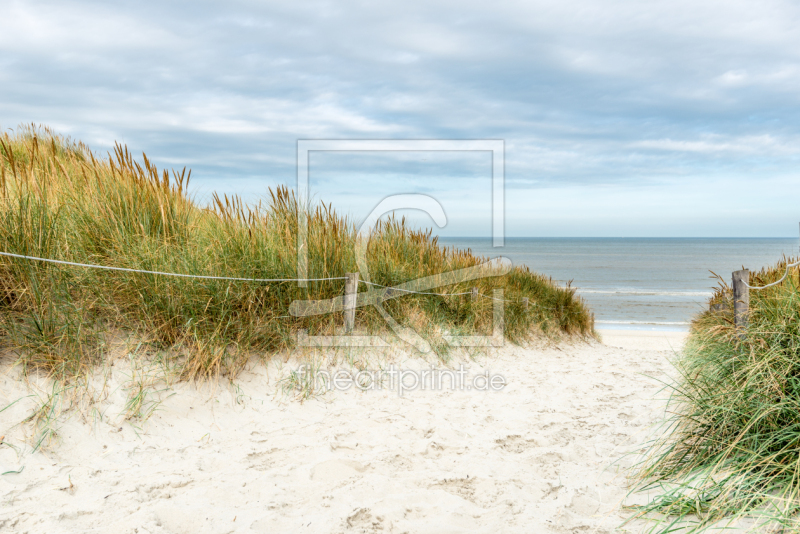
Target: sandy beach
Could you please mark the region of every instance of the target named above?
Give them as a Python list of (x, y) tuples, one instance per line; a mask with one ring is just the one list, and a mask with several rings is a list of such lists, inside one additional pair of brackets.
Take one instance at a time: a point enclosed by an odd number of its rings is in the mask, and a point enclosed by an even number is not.
[[(19, 424), (37, 405), (37, 399), (6, 361), (2, 369), (0, 407), (21, 399), (0, 414), (0, 432), (6, 436), (0, 451), (1, 530), (6, 532), (227, 533), (307, 532), (312, 533), (376, 532), (399, 533), (514, 532), (553, 533), (639, 531), (639, 523), (617, 530), (627, 513), (619, 507), (626, 494), (625, 468), (633, 461), (625, 453), (635, 450), (664, 412), (660, 380), (667, 377), (685, 334), (629, 331), (603, 331), (603, 342), (579, 342), (528, 348), (509, 346), (465, 364), (475, 374), (487, 370), (508, 381), (501, 391), (409, 391), (331, 391), (303, 401), (290, 399), (276, 383), (293, 362), (251, 366), (234, 383), (199, 386), (182, 382), (161, 390), (159, 406), (145, 422), (126, 421), (123, 415), (131, 386), (129, 362), (121, 360), (108, 370), (104, 402), (68, 411), (53, 423), (54, 435), (39, 452), (32, 452), (32, 424)], [(400, 362), (406, 367), (421, 366), (419, 361)]]

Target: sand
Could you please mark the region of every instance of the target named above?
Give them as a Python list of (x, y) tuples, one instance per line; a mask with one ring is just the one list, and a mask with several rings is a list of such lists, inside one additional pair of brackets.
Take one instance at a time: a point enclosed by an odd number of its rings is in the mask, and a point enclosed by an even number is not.
[[(332, 391), (301, 402), (287, 397), (276, 385), (277, 376), (286, 376), (288, 365), (253, 365), (232, 384), (220, 383), (216, 387), (179, 383), (160, 391), (161, 404), (147, 421), (124, 421), (125, 402), (130, 396), (130, 365), (122, 359), (108, 370), (105, 398), (95, 406), (69, 410), (54, 421), (55, 434), (39, 452), (32, 452), (32, 424), (18, 425), (36, 407), (36, 398), (6, 361), (1, 367), (0, 408), (22, 399), (0, 414), (0, 430), (8, 444), (0, 445), (0, 470), (22, 472), (0, 475), (0, 532), (224, 533), (318, 533), (373, 532), (401, 533), (512, 532), (553, 533), (640, 531), (638, 522), (617, 530), (627, 514), (620, 506), (627, 492), (625, 473), (633, 458), (624, 454), (636, 450), (663, 415), (662, 386), (682, 336), (606, 331), (603, 343), (577, 343), (535, 348), (506, 347), (468, 363), (471, 374), (486, 370), (504, 377), (509, 384), (500, 391), (410, 391), (400, 397), (396, 391)], [(404, 366), (422, 365), (411, 359)]]
[(609, 329), (607, 330), (598, 330), (601, 334), (603, 344), (614, 347), (629, 349), (640, 350), (679, 351), (687, 335), (687, 332), (669, 331), (618, 330)]

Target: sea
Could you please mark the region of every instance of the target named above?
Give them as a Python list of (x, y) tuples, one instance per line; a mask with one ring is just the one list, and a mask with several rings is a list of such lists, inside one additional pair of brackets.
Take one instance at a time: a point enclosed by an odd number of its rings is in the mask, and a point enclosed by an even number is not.
[(729, 285), (732, 272), (744, 267), (753, 271), (775, 264), (784, 256), (798, 256), (798, 239), (784, 238), (506, 238), (504, 247), (493, 247), (491, 238), (439, 237), (440, 244), (465, 249), (481, 256), (509, 258), (514, 265), (526, 265), (536, 272), (549, 276), (560, 285), (571, 284), (594, 311), (597, 329), (630, 329), (686, 331), (693, 317), (706, 308), (708, 299), (719, 282), (713, 273), (719, 274)]

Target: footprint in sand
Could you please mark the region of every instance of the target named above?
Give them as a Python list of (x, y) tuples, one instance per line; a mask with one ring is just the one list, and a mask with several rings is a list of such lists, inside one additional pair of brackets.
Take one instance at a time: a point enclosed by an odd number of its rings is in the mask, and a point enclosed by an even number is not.
[(581, 516), (591, 516), (597, 513), (601, 505), (599, 493), (591, 488), (586, 487), (577, 491), (572, 498), (568, 510)]
[(483, 507), (489, 507), (497, 501), (504, 490), (503, 486), (493, 481), (484, 479), (465, 477), (467, 478), (446, 479), (430, 486), (431, 489), (440, 489)]
[(517, 454), (522, 453), (530, 449), (538, 447), (538, 443), (532, 439), (525, 439), (519, 435), (510, 435), (505, 438), (495, 440), (497, 445), (505, 451)]
[(258, 471), (265, 471), (272, 467), (275, 463), (274, 454), (280, 450), (276, 448), (273, 448), (267, 451), (258, 451), (252, 452), (247, 455), (247, 463), (251, 469)]
[(431, 458), (439, 458), (442, 454), (446, 447), (440, 443), (432, 441), (428, 443), (425, 449), (421, 454), (422, 455)]
[(398, 454), (393, 457), (386, 462), (396, 469), (404, 471), (411, 470), (414, 465), (410, 460)]
[(554, 452), (548, 452), (532, 458), (532, 463), (536, 466), (542, 476), (550, 478), (556, 475), (559, 467), (565, 460), (561, 454)]
[(570, 442), (574, 441), (575, 437), (571, 431), (563, 428), (549, 436), (548, 435), (551, 444), (561, 447), (567, 446)]
[(474, 486), (477, 479), (461, 478), (456, 479), (446, 479), (429, 486), (432, 488), (436, 488), (440, 489), (474, 503), (475, 501), (475, 490)]
[(352, 514), (347, 517), (345, 521), (347, 529), (360, 532), (378, 532), (383, 531), (383, 517), (372, 515), (369, 508), (360, 508), (355, 510)]

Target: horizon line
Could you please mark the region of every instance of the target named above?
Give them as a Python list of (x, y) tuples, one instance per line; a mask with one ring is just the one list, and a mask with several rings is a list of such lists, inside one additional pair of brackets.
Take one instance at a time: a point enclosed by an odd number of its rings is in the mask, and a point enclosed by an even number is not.
[[(800, 236), (505, 236), (505, 239), (796, 239), (800, 241)], [(465, 235), (451, 236), (436, 235), (435, 237), (447, 239), (453, 238), (458, 239), (484, 239), (491, 240), (492, 236), (469, 236)]]

